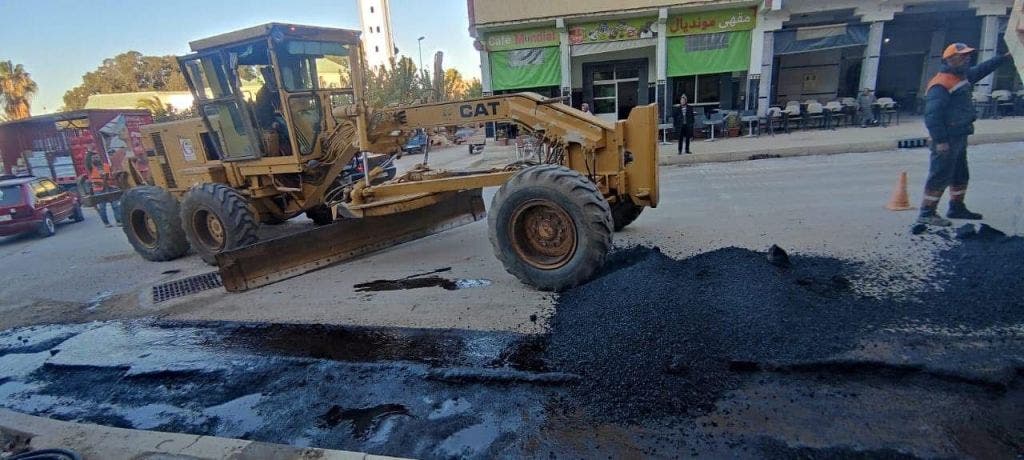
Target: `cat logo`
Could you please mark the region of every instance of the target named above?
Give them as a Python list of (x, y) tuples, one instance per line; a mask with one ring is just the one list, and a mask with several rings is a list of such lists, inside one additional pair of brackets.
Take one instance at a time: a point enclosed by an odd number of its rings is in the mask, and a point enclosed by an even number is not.
[(483, 116), (497, 116), (497, 109), (500, 103), (496, 101), (491, 102), (472, 104), (464, 104), (459, 107), (460, 114), (462, 118), (471, 118)]

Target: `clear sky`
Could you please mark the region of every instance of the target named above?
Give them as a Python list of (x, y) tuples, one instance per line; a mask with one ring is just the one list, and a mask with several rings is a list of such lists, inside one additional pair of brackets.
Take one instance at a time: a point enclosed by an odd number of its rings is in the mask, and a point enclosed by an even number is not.
[[(98, 67), (103, 59), (132, 49), (147, 55), (188, 54), (188, 41), (267, 22), (291, 22), (303, 24), (360, 29), (356, 0), (161, 0), (0, 0), (0, 59), (23, 64), (40, 87), (32, 103), (32, 115), (56, 111), (63, 105), (62, 98), (65, 92), (80, 83), (83, 74)], [(425, 67), (431, 67), (435, 50), (445, 51), (445, 67), (455, 67), (467, 78), (480, 76), (479, 57), (468, 34), (468, 21), (465, 0), (390, 0), (396, 47), (417, 62), (417, 38), (424, 35), (423, 56)]]

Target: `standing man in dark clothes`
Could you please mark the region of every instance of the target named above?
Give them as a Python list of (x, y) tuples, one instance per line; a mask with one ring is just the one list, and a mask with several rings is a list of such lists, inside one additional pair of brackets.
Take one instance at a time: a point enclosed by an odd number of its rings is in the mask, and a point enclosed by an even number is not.
[(693, 134), (694, 117), (695, 116), (693, 107), (688, 105), (688, 97), (684, 94), (680, 96), (680, 105), (673, 107), (673, 114), (674, 128), (679, 137), (677, 154), (683, 154), (685, 144), (685, 153), (690, 154), (690, 145)]
[(999, 56), (972, 67), (968, 66), (975, 49), (961, 43), (953, 43), (944, 50), (942, 70), (928, 83), (926, 95), (925, 123), (931, 138), (931, 149), (929, 173), (925, 187), (918, 223), (940, 226), (950, 226), (951, 222), (936, 213), (938, 203), (946, 188), (950, 189), (949, 211), (946, 216), (953, 219), (981, 220), (983, 215), (968, 210), (964, 203), (969, 177), (967, 158), (967, 137), (975, 132), (973, 124), (977, 117), (972, 98), (973, 84), (990, 74), (1009, 59), (1009, 55)]

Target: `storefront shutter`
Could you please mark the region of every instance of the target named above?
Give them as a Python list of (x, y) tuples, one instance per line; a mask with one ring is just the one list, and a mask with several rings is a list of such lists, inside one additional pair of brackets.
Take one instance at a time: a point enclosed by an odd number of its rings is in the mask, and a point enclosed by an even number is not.
[(742, 71), (747, 70), (749, 65), (751, 40), (751, 30), (672, 37), (667, 38), (667, 75), (671, 77)]
[(561, 72), (559, 47), (545, 47), (493, 52), (489, 53), (492, 85), (493, 90), (503, 90), (549, 86), (558, 86), (561, 82)]

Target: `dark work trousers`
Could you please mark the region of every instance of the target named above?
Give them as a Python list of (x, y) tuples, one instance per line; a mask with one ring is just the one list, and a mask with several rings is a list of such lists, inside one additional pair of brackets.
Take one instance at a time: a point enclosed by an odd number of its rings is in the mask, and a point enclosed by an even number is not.
[(964, 189), (968, 185), (969, 177), (969, 171), (967, 157), (967, 136), (956, 136), (948, 139), (949, 149), (944, 153), (937, 153), (934, 143), (931, 147), (929, 175), (926, 184), (926, 191), (931, 193), (941, 195), (947, 187), (951, 187)]
[(682, 126), (679, 130), (678, 147), (678, 153), (684, 153), (682, 152), (690, 153), (690, 145), (693, 133), (692, 126)]

